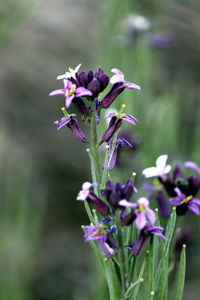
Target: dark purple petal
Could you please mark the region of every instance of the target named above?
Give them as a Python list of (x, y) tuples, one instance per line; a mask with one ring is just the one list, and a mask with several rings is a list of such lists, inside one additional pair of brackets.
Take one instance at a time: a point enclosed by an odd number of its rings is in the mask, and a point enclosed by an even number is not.
[(106, 142), (110, 142), (109, 141), (115, 133), (120, 127), (122, 123), (122, 121), (120, 118), (118, 121), (117, 117), (112, 117), (110, 121), (107, 129), (104, 133), (102, 137), (102, 141)]
[(72, 116), (74, 117), (70, 117), (70, 121), (67, 125), (77, 138), (84, 143), (87, 141), (87, 138), (83, 132), (80, 128), (76, 119), (76, 117)]
[(162, 190), (161, 190), (159, 191), (158, 191), (156, 195), (156, 199), (158, 203), (160, 214), (161, 212), (162, 217), (167, 218), (169, 217), (171, 212), (169, 207), (169, 203), (164, 194)]
[(129, 114), (127, 114), (123, 117), (122, 118), (123, 120), (133, 125), (135, 125), (139, 122), (138, 121), (136, 118)]
[(169, 199), (170, 204), (176, 205), (180, 205), (182, 200), (184, 200), (179, 197), (176, 197), (174, 198), (170, 200)]
[(92, 93), (94, 97), (97, 97), (100, 92), (100, 83), (98, 79), (97, 78), (93, 78), (93, 80), (88, 84), (87, 89), (89, 89)]
[(88, 77), (86, 72), (82, 71), (78, 74), (77, 78), (79, 79), (77, 79), (79, 83), (79, 85), (86, 88), (88, 83)]
[(109, 207), (99, 198), (93, 193), (95, 192), (90, 192), (88, 198), (87, 196), (87, 200), (91, 202), (94, 206), (97, 211), (98, 211), (103, 215), (108, 215), (109, 213)]
[(109, 171), (113, 169), (115, 166), (117, 158), (118, 150), (120, 146), (118, 143), (113, 150), (110, 156), (108, 163), (108, 167), (107, 167)]
[(148, 243), (151, 238), (151, 236), (147, 234), (141, 233), (140, 234), (138, 238), (132, 245), (131, 249), (131, 253), (133, 256), (137, 256), (145, 245)]
[(118, 83), (114, 84), (110, 91), (108, 93), (103, 99), (101, 103), (102, 103), (102, 108), (108, 108), (113, 102), (122, 91), (123, 93), (124, 88), (123, 83)]

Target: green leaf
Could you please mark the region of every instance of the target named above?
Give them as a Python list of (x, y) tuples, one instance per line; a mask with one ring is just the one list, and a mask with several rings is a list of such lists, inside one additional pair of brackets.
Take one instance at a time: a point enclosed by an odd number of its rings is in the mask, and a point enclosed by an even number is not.
[(180, 261), (180, 265), (178, 279), (177, 290), (176, 295), (174, 299), (177, 300), (181, 300), (183, 295), (183, 292), (185, 283), (185, 279), (186, 263), (186, 253), (185, 248), (186, 250), (186, 245), (183, 245), (181, 253)]
[(117, 278), (114, 265), (112, 261), (110, 260), (105, 260), (105, 264), (106, 276), (109, 289), (110, 299), (111, 300), (121, 300), (121, 295), (120, 284)]

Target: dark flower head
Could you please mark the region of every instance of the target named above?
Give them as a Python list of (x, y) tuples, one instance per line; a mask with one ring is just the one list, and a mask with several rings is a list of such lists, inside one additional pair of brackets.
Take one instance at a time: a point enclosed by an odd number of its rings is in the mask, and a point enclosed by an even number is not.
[(108, 180), (106, 184), (106, 188), (102, 191), (110, 205), (112, 206), (114, 210), (118, 208), (123, 208), (119, 205), (119, 201), (125, 199), (126, 199), (129, 201), (133, 194), (137, 192), (137, 190), (134, 185), (134, 183), (132, 179), (128, 179), (125, 184), (118, 183), (114, 184), (111, 180)]
[(96, 194), (90, 189), (95, 185), (89, 182), (85, 182), (82, 186), (82, 189), (79, 193), (77, 197), (77, 200), (84, 201), (86, 200), (92, 204), (95, 208), (98, 211), (103, 215), (108, 215), (109, 213), (109, 208), (98, 196), (97, 198)]
[(123, 104), (121, 109), (118, 114), (117, 112), (110, 113), (105, 116), (105, 118), (111, 118), (107, 129), (103, 135), (102, 137), (102, 141), (107, 142), (112, 138), (115, 133), (120, 127), (123, 121), (127, 122), (133, 125), (136, 125), (138, 122), (138, 120), (133, 116), (129, 114), (125, 114), (123, 111), (126, 106), (127, 105)]
[(87, 141), (87, 137), (86, 136), (80, 128), (78, 124), (78, 122), (75, 115), (74, 114), (68, 115), (65, 109), (66, 108), (62, 108), (63, 113), (64, 111), (65, 116), (59, 121), (55, 121), (54, 124), (58, 125), (58, 130), (59, 130), (65, 126), (67, 126), (73, 133), (78, 139), (84, 143)]
[(188, 209), (197, 215), (199, 215), (200, 213), (199, 209), (200, 203), (200, 199), (196, 198), (195, 199), (192, 195), (188, 196), (181, 192), (182, 191), (178, 188), (175, 188), (175, 191), (177, 195), (176, 197), (171, 199), (169, 202), (177, 207), (176, 208), (177, 215), (184, 215), (187, 211)]
[(105, 73), (101, 67), (99, 67), (97, 71), (97, 72), (94, 73), (92, 70), (87, 71), (83, 71), (76, 73), (76, 77), (72, 79), (72, 82), (81, 87), (81, 86), (91, 91), (93, 97), (98, 97), (98, 96), (107, 86), (109, 82), (109, 78), (107, 74)]
[(159, 226), (155, 226), (148, 224), (141, 230), (137, 239), (134, 243), (131, 244), (126, 246), (127, 247), (131, 248), (131, 253), (133, 256), (137, 256), (145, 245), (147, 244), (154, 235), (156, 235), (164, 240), (168, 240), (167, 239), (163, 234), (164, 228)]

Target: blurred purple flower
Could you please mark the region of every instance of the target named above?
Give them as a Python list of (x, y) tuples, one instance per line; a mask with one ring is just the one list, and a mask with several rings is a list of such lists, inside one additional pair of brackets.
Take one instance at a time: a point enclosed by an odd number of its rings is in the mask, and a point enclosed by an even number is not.
[(163, 239), (163, 240), (167, 240), (167, 239), (162, 233), (164, 229), (163, 227), (157, 226), (153, 226), (149, 224), (148, 224), (141, 230), (137, 239), (134, 243), (131, 244), (126, 246), (127, 247), (131, 248), (131, 253), (133, 256), (137, 256), (140, 252), (143, 247), (149, 242), (151, 238), (155, 235)]
[(99, 244), (99, 246), (103, 252), (106, 257), (111, 258), (112, 258), (115, 253), (116, 253), (117, 247), (116, 242), (112, 237), (110, 233), (110, 231), (105, 225), (106, 223), (110, 221), (110, 219), (106, 219), (106, 220), (99, 223), (99, 225), (95, 226), (92, 225), (88, 226), (84, 226), (84, 227), (86, 230), (84, 237), (85, 242), (93, 241), (94, 240), (98, 240)]
[(107, 181), (106, 186), (106, 187), (103, 191), (103, 193), (105, 196), (110, 205), (114, 208), (112, 209), (115, 210), (118, 208), (123, 208), (119, 205), (119, 201), (125, 199), (129, 201), (133, 194), (136, 193), (137, 193), (137, 189), (135, 188), (134, 183), (132, 179), (127, 179), (126, 183), (124, 184), (123, 184), (119, 182), (115, 184), (110, 180)]
[(141, 87), (135, 84), (130, 82), (126, 82), (124, 78), (124, 74), (118, 69), (114, 68), (110, 71), (112, 72), (116, 75), (111, 76), (110, 83), (114, 84), (110, 91), (108, 93), (103, 99), (101, 104), (102, 108), (108, 108), (121, 92), (126, 88), (128, 89), (141, 90)]
[(71, 103), (74, 98), (78, 98), (84, 96), (92, 96), (92, 92), (89, 90), (83, 87), (79, 87), (77, 88), (75, 84), (74, 84), (69, 80), (64, 79), (63, 81), (64, 85), (64, 88), (53, 91), (48, 95), (51, 96), (60, 95), (65, 95), (66, 99), (65, 100), (65, 104), (67, 108), (69, 107)]
[(179, 188), (175, 188), (175, 191), (178, 197), (172, 198), (169, 202), (177, 207), (176, 208), (177, 215), (184, 215), (187, 211), (188, 209), (197, 215), (199, 215), (200, 213), (199, 207), (200, 205), (200, 199), (193, 197), (192, 195), (188, 196), (187, 197), (184, 193), (183, 194)]
[(176, 45), (176, 40), (175, 35), (168, 31), (165, 31), (165, 32), (154, 34), (151, 35), (149, 39), (149, 45), (156, 48), (160, 48), (162, 49), (166, 48), (170, 48)]
[(55, 121), (54, 124), (58, 125), (58, 130), (59, 130), (65, 126), (67, 126), (73, 133), (78, 139), (84, 143), (87, 141), (87, 138), (83, 132), (80, 128), (79, 126), (75, 115), (69, 115), (67, 116), (69, 117), (65, 116), (59, 121)]
[[(156, 220), (156, 216), (154, 211), (153, 210), (149, 208), (149, 201), (147, 198), (143, 197), (142, 197), (137, 200), (137, 203), (128, 202), (126, 199), (120, 201), (119, 204), (120, 205), (124, 207), (131, 207), (133, 210), (134, 215), (135, 213), (135, 221), (137, 228), (141, 230), (142, 229), (146, 226), (148, 222), (149, 221), (152, 225), (154, 224)], [(147, 220), (148, 218), (148, 221)]]
[(123, 138), (118, 138), (116, 144), (116, 145), (113, 150), (111, 154), (110, 153), (110, 157), (108, 163), (108, 169), (109, 171), (113, 169), (115, 166), (117, 158), (118, 153), (120, 149), (126, 146), (132, 147), (132, 146), (128, 141)]
[(77, 197), (77, 200), (84, 201), (86, 200), (94, 205), (95, 209), (101, 213), (103, 215), (108, 215), (109, 213), (109, 207), (98, 197), (96, 195), (92, 190), (91, 192), (91, 188), (94, 187), (95, 184), (93, 182), (93, 184), (89, 182), (85, 182), (82, 186), (82, 190), (79, 193)]
[[(120, 127), (122, 124), (122, 120), (129, 123), (133, 125), (135, 125), (139, 122), (138, 121), (136, 118), (129, 114), (121, 113), (122, 112), (117, 113), (113, 112), (106, 115), (105, 118), (111, 118), (107, 129), (104, 133), (102, 137), (102, 141), (107, 142), (112, 138), (115, 133)], [(122, 110), (125, 106), (126, 105), (122, 105)]]

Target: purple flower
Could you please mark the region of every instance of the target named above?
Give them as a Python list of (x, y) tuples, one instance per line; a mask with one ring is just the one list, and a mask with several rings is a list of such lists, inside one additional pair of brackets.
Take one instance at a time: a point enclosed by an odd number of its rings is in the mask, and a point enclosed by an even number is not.
[(64, 85), (64, 88), (53, 91), (49, 94), (49, 96), (60, 95), (58, 94), (65, 95), (66, 98), (65, 103), (65, 104), (67, 108), (69, 107), (71, 103), (74, 98), (78, 98), (84, 96), (92, 96), (92, 92), (83, 87), (76, 87), (76, 84), (74, 84), (69, 80), (64, 79), (63, 81)]
[(119, 205), (119, 201), (123, 199), (131, 200), (130, 199), (133, 194), (137, 192), (137, 190), (134, 185), (134, 183), (132, 179), (128, 179), (125, 184), (123, 184), (119, 182), (115, 184), (110, 180), (108, 180), (106, 184), (106, 188), (102, 191), (110, 205), (112, 206), (113, 210), (115, 210), (118, 208), (123, 208)]
[(89, 182), (85, 182), (82, 186), (82, 189), (79, 193), (77, 197), (77, 200), (84, 201), (86, 200), (94, 205), (95, 209), (99, 211), (102, 215), (108, 215), (109, 213), (109, 207), (98, 197), (96, 195), (92, 190), (91, 192), (91, 188), (94, 187), (95, 184), (93, 184)]
[(84, 143), (87, 141), (87, 138), (83, 132), (80, 128), (79, 126), (75, 115), (66, 115), (60, 121), (56, 121), (53, 123), (60, 126), (58, 126), (58, 130), (59, 130), (65, 126), (67, 126), (73, 133), (78, 139)]
[(106, 257), (110, 258), (114, 257), (113, 256), (116, 252), (117, 247), (116, 242), (112, 236), (111, 237), (110, 230), (104, 225), (111, 220), (110, 219), (106, 219), (106, 222), (104, 221), (100, 222), (99, 225), (95, 226), (91, 225), (92, 226), (84, 226), (86, 230), (84, 237), (85, 242), (90, 242), (88, 241), (96, 240), (99, 242), (99, 246), (103, 252)]
[(156, 216), (154, 211), (153, 210), (149, 208), (149, 201), (146, 197), (142, 197), (137, 200), (137, 203), (128, 202), (126, 199), (119, 201), (119, 205), (123, 206), (124, 207), (131, 207), (133, 210), (134, 215), (135, 213), (135, 222), (138, 229), (143, 229), (148, 222), (149, 221), (152, 225), (154, 224), (156, 220)]
[(117, 97), (125, 88), (137, 90), (141, 90), (140, 86), (130, 82), (126, 82), (124, 79), (124, 74), (118, 69), (114, 68), (110, 71), (116, 74), (112, 76), (110, 80), (111, 83), (114, 84), (113, 86), (106, 96), (103, 98), (102, 103), (102, 108), (108, 108)]
[(171, 32), (167, 31), (164, 32), (151, 35), (149, 41), (149, 45), (153, 47), (162, 49), (166, 48), (170, 48), (176, 45), (176, 41), (175, 37)]
[(117, 158), (118, 152), (121, 148), (127, 146), (132, 147), (132, 146), (126, 139), (122, 138), (118, 138), (116, 144), (116, 145), (113, 150), (111, 154), (110, 153), (110, 157), (108, 163), (108, 170), (112, 170), (115, 166)]
[(138, 120), (134, 117), (132, 115), (123, 113), (123, 109), (125, 108), (125, 105), (122, 105), (122, 108), (120, 112), (118, 113), (115, 112), (107, 114), (105, 117), (106, 118), (111, 118), (107, 129), (104, 133), (102, 137), (102, 141), (107, 142), (112, 138), (115, 133), (120, 127), (122, 123), (122, 120), (129, 123), (133, 125), (136, 125), (138, 122)]
[(131, 253), (133, 256), (137, 256), (140, 252), (142, 248), (143, 247), (149, 242), (151, 238), (155, 235), (163, 239), (163, 240), (167, 240), (167, 239), (162, 233), (164, 229), (163, 227), (157, 226), (153, 226), (149, 224), (148, 224), (141, 230), (137, 239), (134, 243), (131, 244), (126, 246), (127, 247), (131, 248)]
[(174, 205), (177, 206), (176, 209), (177, 215), (184, 215), (187, 211), (188, 209), (197, 215), (199, 215), (200, 214), (199, 207), (200, 203), (200, 199), (196, 198), (191, 195), (187, 196), (183, 193), (181, 191), (179, 188), (175, 188), (175, 191), (177, 195), (177, 197), (171, 199), (169, 202)]

